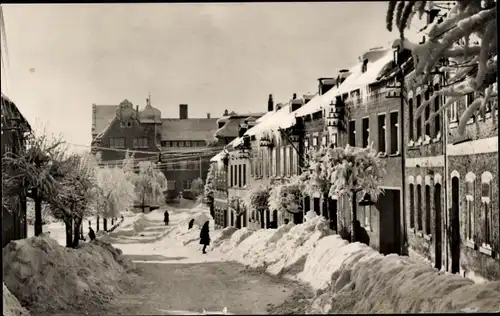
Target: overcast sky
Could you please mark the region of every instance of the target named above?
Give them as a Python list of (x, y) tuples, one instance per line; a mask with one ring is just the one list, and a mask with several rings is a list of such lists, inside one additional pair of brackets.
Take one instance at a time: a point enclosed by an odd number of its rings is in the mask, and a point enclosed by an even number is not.
[(257, 3), (207, 4), (127, 4), (3, 5), (9, 57), (9, 63), (2, 71), (2, 91), (14, 101), (32, 124), (38, 127), (45, 126), (49, 133), (62, 134), (68, 142), (87, 145), (91, 142), (91, 104), (117, 105), (126, 98), (135, 105), (144, 106), (149, 92), (152, 97), (152, 105), (161, 110), (163, 117), (178, 117), (178, 103), (189, 103), (189, 117), (204, 117), (208, 111), (214, 117), (220, 116), (225, 109), (241, 112), (266, 110), (268, 95), (272, 92), (276, 102), (288, 101), (294, 92), (300, 94), (317, 91), (317, 77), (336, 76), (338, 69), (351, 67), (363, 51), (378, 46), (385, 46), (398, 34), (385, 31), (386, 2), (333, 2), (329, 3)]

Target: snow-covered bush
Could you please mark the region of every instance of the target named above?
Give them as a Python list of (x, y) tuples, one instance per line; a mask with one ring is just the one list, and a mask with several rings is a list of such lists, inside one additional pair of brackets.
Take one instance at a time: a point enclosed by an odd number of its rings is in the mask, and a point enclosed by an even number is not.
[(330, 178), (328, 172), (329, 169), (326, 163), (325, 157), (330, 149), (331, 148), (324, 148), (324, 147), (313, 153), (307, 163), (307, 167), (304, 172), (300, 175), (299, 180), (303, 185), (302, 190), (308, 195), (312, 196), (316, 193), (324, 194), (329, 192), (330, 186)]
[(205, 204), (208, 204), (212, 202), (214, 197), (214, 184), (216, 171), (217, 167), (215, 163), (211, 163), (207, 175), (206, 182), (205, 182), (203, 195)]
[(295, 213), (299, 212), (300, 200), (302, 196), (302, 192), (301, 187), (298, 181), (292, 181), (289, 183), (275, 185), (271, 188), (268, 205), (271, 210), (276, 210), (280, 213), (284, 214), (287, 212), (291, 213)]
[[(429, 25), (430, 29), (426, 34), (427, 40), (419, 44), (412, 43), (405, 38), (404, 31), (410, 25), (414, 15), (418, 14), (420, 19), (426, 12), (431, 15), (433, 9), (444, 9), (433, 1), (390, 1), (386, 18), (388, 31), (392, 30), (393, 24), (399, 29), (400, 39), (396, 40), (393, 46), (411, 50), (415, 70), (409, 76), (411, 85), (422, 86), (428, 83), (435, 72), (437, 67), (441, 67), (440, 72), (449, 73), (448, 86), (434, 93), (430, 99), (422, 104), (417, 110), (415, 117), (421, 115), (426, 107), (433, 103), (435, 98), (441, 96), (447, 96), (447, 101), (439, 110), (432, 114), (426, 123), (431, 122), (435, 116), (459, 99), (472, 92), (476, 92), (480, 95), (469, 106), (460, 117), (458, 132), (464, 134), (466, 124), (472, 116), (480, 112), (484, 113), (487, 106), (492, 98), (498, 99), (497, 76), (497, 33), (496, 0), (485, 0), (481, 1), (457, 1), (451, 10), (446, 12), (446, 16), (437, 18)], [(492, 102), (493, 115), (498, 102)]]
[(191, 193), (192, 193), (194, 198), (196, 199), (203, 193), (204, 189), (204, 184), (202, 179), (200, 178), (194, 179), (191, 185)]

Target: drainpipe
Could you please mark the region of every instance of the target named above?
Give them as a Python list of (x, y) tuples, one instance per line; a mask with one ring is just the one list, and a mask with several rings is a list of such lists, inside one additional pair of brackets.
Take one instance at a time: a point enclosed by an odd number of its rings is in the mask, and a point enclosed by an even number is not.
[[(448, 110), (443, 111), (442, 119), (443, 127), (443, 145), (444, 167), (444, 181), (443, 185), (445, 194), (444, 205), (444, 228), (442, 234), (444, 240), (445, 260), (445, 271), (448, 271), (449, 263), (448, 240), (448, 229), (447, 231), (449, 215), (448, 198), (448, 181), (449, 177), (448, 162), (447, 146), (448, 140)], [(446, 83), (446, 79), (445, 74), (442, 74), (441, 79), (441, 86), (443, 87)], [(446, 98), (443, 94), (442, 99), (442, 105), (446, 104)]]
[(403, 67), (403, 60), (398, 61), (400, 68), (400, 84), (401, 88), (400, 93), (400, 124), (399, 128), (400, 136), (401, 160), (401, 173), (402, 177), (401, 188), (401, 198), (402, 202), (400, 211), (402, 215), (403, 229), (403, 235), (402, 237), (403, 241), (402, 254), (407, 256), (409, 252), (408, 249), (407, 224), (406, 217), (406, 185), (405, 158), (406, 154), (404, 136), (404, 108), (405, 102), (404, 93), (405, 79), (405, 75)]

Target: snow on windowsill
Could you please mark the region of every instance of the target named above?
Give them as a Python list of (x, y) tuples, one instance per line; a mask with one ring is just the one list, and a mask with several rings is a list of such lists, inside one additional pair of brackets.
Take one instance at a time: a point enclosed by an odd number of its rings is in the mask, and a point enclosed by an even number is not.
[(395, 157), (400, 156), (400, 155), (399, 151), (398, 151), (394, 153), (389, 155), (389, 157)]
[(466, 247), (476, 250), (477, 249), (475, 244), (473, 240), (466, 238), (465, 242), (464, 243)]
[(424, 233), (423, 238), (428, 241), (432, 241), (432, 234), (425, 234)]
[(451, 122), (450, 121), (449, 126), (450, 128), (454, 128), (458, 127), (458, 120), (456, 120)]
[(420, 230), (415, 233), (415, 234), (420, 237), (423, 237), (424, 236), (423, 231)]
[(493, 255), (493, 251), (491, 245), (483, 243), (479, 248), (479, 250), (480, 252), (489, 256), (491, 256)]

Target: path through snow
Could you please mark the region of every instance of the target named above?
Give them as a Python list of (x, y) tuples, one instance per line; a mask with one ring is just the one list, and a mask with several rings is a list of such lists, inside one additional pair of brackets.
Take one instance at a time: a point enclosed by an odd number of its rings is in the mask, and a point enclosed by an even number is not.
[[(226, 307), (229, 314), (266, 314), (270, 305), (280, 305), (296, 291), (306, 291), (304, 285), (260, 273), (254, 273), (238, 263), (228, 262), (220, 252), (210, 252), (205, 255), (201, 253), (201, 247), (195, 240), (200, 228), (196, 226), (191, 231), (187, 230), (186, 222), (192, 217), (203, 211), (199, 208), (185, 209), (169, 208), (171, 222), (167, 228), (163, 223), (163, 210), (154, 211), (144, 216), (148, 223), (144, 231), (133, 236), (120, 236), (112, 240), (114, 246), (121, 249), (127, 256), (135, 262), (141, 279), (128, 295), (121, 295), (114, 300), (107, 312), (120, 315), (142, 315), (149, 314), (164, 315), (187, 314), (203, 314), (204, 309), (208, 314), (220, 313)], [(192, 242), (186, 246), (186, 236), (191, 236)], [(154, 234), (143, 234), (151, 230)], [(120, 235), (120, 228), (115, 232)], [(212, 227), (211, 235), (215, 235)]]

